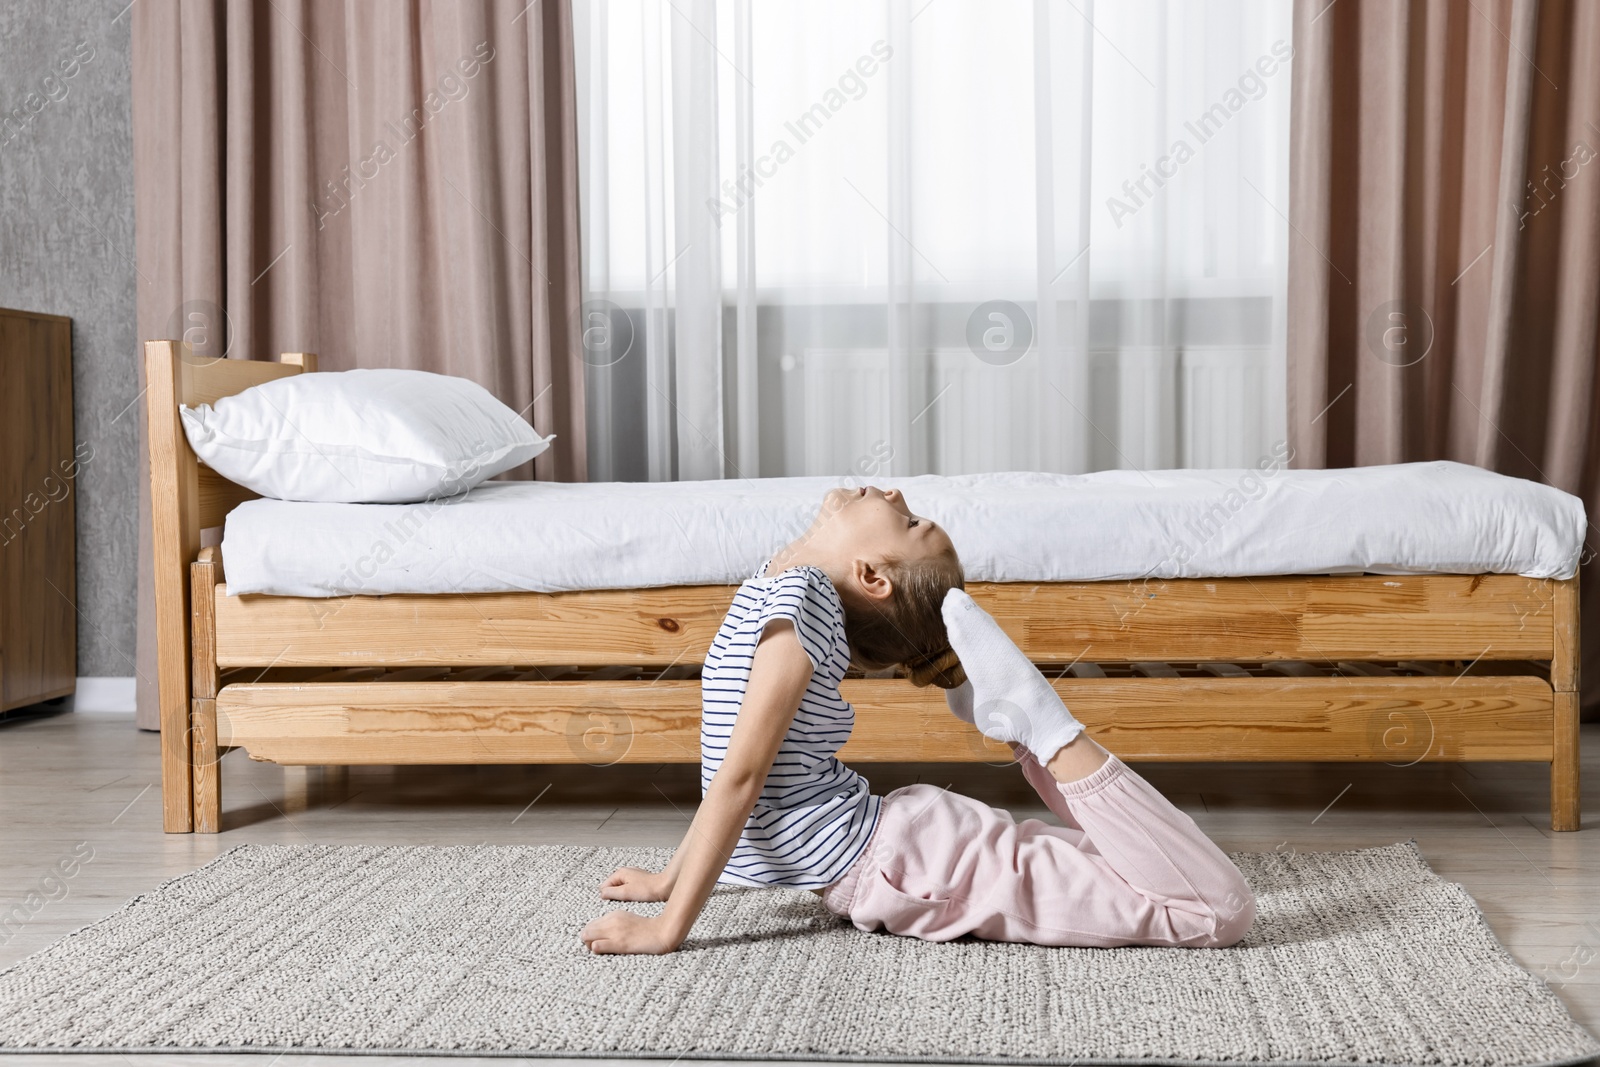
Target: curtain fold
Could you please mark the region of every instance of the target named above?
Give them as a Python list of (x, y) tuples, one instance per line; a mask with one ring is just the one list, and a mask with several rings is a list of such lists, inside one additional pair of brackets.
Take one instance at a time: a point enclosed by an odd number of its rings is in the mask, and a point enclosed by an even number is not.
[(1600, 572), (1595, 568), (1596, 510), (1600, 502), (1600, 423), (1595, 368), (1600, 355), (1600, 159), (1600, 5), (1550, 0), (1409, 0), (1296, 0), (1291, 165), (1288, 394), (1290, 437), (1297, 466), (1330, 467), (1451, 459), (1543, 482), (1582, 497), (1591, 517), (1581, 573), (1585, 719), (1594, 718), (1600, 695)]
[[(139, 338), (187, 338), (200, 356), (272, 360), (281, 351), (315, 351), (324, 370), (403, 366), (470, 377), (557, 440), (550, 450), (510, 476), (582, 481), (588, 474), (581, 330), (576, 108), (570, 0), (468, 0), (458, 3), (327, 4), (304, 0), (133, 5), (133, 118)], [(139, 725), (156, 728), (148, 466), (140, 446)]]

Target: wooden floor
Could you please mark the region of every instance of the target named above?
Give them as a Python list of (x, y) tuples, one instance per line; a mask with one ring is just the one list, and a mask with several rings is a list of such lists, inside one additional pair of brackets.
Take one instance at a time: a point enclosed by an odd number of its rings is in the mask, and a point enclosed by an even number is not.
[[(22, 902), (56, 863), (86, 842), (94, 857), (10, 939), (0, 930), (0, 967), (9, 965), (168, 879), (194, 869), (227, 848), (246, 842), (675, 845), (698, 800), (698, 769), (691, 766), (531, 767), (288, 768), (253, 762), (237, 751), (224, 759), (224, 834), (167, 836), (161, 832), (156, 735), (135, 731), (130, 717), (58, 713), (0, 724), (0, 912)], [(1515, 764), (1141, 764), (1135, 768), (1191, 815), (1226, 850), (1325, 850), (1380, 845), (1415, 837), (1435, 871), (1468, 887), (1499, 937), (1523, 965), (1546, 980), (1583, 1024), (1600, 1031), (1600, 724), (1583, 727), (1585, 831), (1553, 835), (1548, 829), (1548, 772), (1543, 766)], [(1050, 817), (1016, 770), (982, 765), (863, 765), (876, 793), (918, 780), (934, 782), (1027, 815)], [(182, 1061), (253, 1066), (321, 1060), (376, 1067), (374, 1057), (153, 1056), (0, 1056), (0, 1066)], [(406, 1061), (440, 1067), (438, 1058)]]

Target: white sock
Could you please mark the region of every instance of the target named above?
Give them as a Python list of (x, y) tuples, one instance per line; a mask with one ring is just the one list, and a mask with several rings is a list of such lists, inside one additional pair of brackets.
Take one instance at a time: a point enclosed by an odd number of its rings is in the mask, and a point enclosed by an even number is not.
[(978, 606), (964, 590), (950, 589), (943, 603), (942, 612), (951, 646), (959, 658), (969, 681), (945, 694), (952, 712), (995, 740), (1020, 743), (1042, 764), (1048, 763), (1058, 750), (1081, 734), (1085, 727), (1072, 716), (1049, 682), (988, 613)]

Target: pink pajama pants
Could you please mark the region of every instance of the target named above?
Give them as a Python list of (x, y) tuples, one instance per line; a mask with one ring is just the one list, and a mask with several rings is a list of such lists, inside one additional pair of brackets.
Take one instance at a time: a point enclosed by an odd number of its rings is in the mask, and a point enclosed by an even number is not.
[(1222, 948), (1242, 938), (1255, 917), (1255, 897), (1237, 868), (1192, 820), (1114, 755), (1086, 779), (1060, 784), (1028, 753), (1021, 751), (1020, 768), (1063, 826), (1030, 818), (1017, 823), (1009, 813), (932, 785), (918, 784), (894, 790), (885, 797), (878, 825), (861, 856), (841, 879), (821, 892), (824, 906), (864, 930), (881, 930), (942, 942), (967, 934), (983, 939), (1060, 946), (1157, 945)]

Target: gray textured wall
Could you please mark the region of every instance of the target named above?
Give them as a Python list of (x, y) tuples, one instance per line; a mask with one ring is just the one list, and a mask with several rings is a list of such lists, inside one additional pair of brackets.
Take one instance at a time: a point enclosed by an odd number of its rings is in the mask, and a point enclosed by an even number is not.
[(136, 454), (137, 442), (134, 211), (130, 117), (130, 21), (125, 0), (0, 0), (0, 306), (65, 315), (73, 319), (75, 439), (93, 451), (77, 477), (76, 493), (80, 675), (132, 676), (134, 669), (137, 532)]

